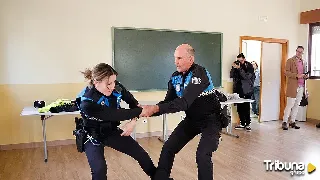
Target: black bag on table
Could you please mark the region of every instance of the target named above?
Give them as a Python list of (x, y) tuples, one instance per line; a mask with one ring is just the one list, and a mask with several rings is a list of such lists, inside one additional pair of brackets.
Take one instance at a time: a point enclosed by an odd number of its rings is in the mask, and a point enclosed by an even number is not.
[[(228, 112), (228, 106), (226, 105), (222, 108), (220, 108), (219, 121), (220, 119), (222, 128), (226, 128), (231, 122), (231, 117)], [(216, 97), (218, 98), (219, 102), (223, 102), (227, 101), (227, 97), (222, 93), (216, 90), (215, 93)]]

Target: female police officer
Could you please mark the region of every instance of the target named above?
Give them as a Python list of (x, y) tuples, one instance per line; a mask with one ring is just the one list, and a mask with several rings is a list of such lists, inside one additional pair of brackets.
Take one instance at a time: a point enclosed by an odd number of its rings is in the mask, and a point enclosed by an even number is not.
[[(85, 78), (91, 82), (89, 84), (78, 96), (81, 100), (79, 108), (85, 121), (85, 127), (89, 135), (88, 139), (84, 145), (84, 149), (91, 169), (93, 180), (107, 180), (107, 167), (104, 155), (104, 146), (107, 146), (133, 157), (140, 165), (145, 173), (152, 178), (156, 169), (151, 159), (146, 151), (129, 135), (135, 125), (135, 120), (131, 120), (125, 127), (124, 131), (118, 128), (121, 121), (137, 118), (144, 111), (138, 105), (137, 101), (130, 92), (125, 89), (123, 85), (116, 81), (117, 72), (109, 65), (104, 63), (100, 63), (93, 68), (93, 70), (87, 70), (83, 73)], [(128, 103), (131, 109), (120, 109), (120, 103), (121, 99)]]

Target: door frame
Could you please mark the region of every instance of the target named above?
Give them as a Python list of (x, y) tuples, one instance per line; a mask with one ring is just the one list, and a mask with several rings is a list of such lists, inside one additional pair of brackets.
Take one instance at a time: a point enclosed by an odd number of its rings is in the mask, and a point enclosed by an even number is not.
[[(282, 53), (281, 58), (281, 73), (280, 71), (281, 77), (280, 100), (280, 107), (279, 120), (283, 120), (284, 108), (285, 110), (286, 102), (286, 85), (285, 68), (286, 62), (288, 58), (288, 49), (289, 41), (285, 39), (268, 38), (262, 37), (244, 36), (240, 36), (239, 47), (240, 54), (242, 51), (242, 41), (245, 40), (252, 40), (261, 41), (261, 49), (260, 68), (260, 80), (261, 80), (262, 74), (262, 56), (263, 42), (268, 43), (276, 43), (281, 44)], [(263, 82), (261, 81), (260, 90), (260, 100), (259, 104), (261, 104), (261, 98)], [(259, 106), (259, 112), (261, 112), (261, 106)], [(259, 122), (261, 122), (260, 117), (259, 118)]]

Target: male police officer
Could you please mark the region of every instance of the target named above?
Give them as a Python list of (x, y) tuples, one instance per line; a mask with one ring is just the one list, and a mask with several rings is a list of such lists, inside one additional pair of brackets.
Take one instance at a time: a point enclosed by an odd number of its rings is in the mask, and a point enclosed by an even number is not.
[(143, 116), (157, 115), (182, 111), (186, 111), (186, 118), (181, 122), (180, 122), (164, 145), (161, 153), (157, 170), (155, 177), (155, 180), (167, 180), (170, 175), (175, 155), (191, 140), (197, 135), (201, 133), (201, 137), (196, 154), (196, 161), (198, 165), (198, 180), (213, 180), (213, 174), (212, 154), (218, 147), (221, 128), (221, 123), (217, 117), (218, 108), (220, 111), (220, 104), (217, 98), (214, 94), (214, 87), (209, 72), (203, 67), (194, 63), (194, 50), (189, 44), (182, 44), (176, 48), (174, 56), (175, 56), (175, 63), (177, 70), (172, 76), (169, 81), (167, 94), (164, 100), (157, 105), (144, 107), (148, 109)]

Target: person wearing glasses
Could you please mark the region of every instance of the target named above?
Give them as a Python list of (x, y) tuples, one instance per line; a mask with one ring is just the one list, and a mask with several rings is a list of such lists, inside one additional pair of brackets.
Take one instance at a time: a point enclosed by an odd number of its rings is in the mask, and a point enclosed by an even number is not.
[(287, 104), (284, 113), (282, 127), (283, 130), (288, 130), (288, 120), (290, 115), (291, 117), (289, 124), (289, 127), (291, 127), (295, 129), (300, 129), (300, 127), (296, 125), (296, 118), (301, 100), (302, 100), (305, 88), (305, 81), (308, 77), (308, 76), (305, 72), (305, 63), (303, 59), (302, 60), (302, 56), (304, 52), (304, 47), (302, 46), (298, 46), (296, 50), (296, 55), (287, 60), (285, 70), (285, 75), (287, 78), (287, 88), (286, 92), (287, 100)]

